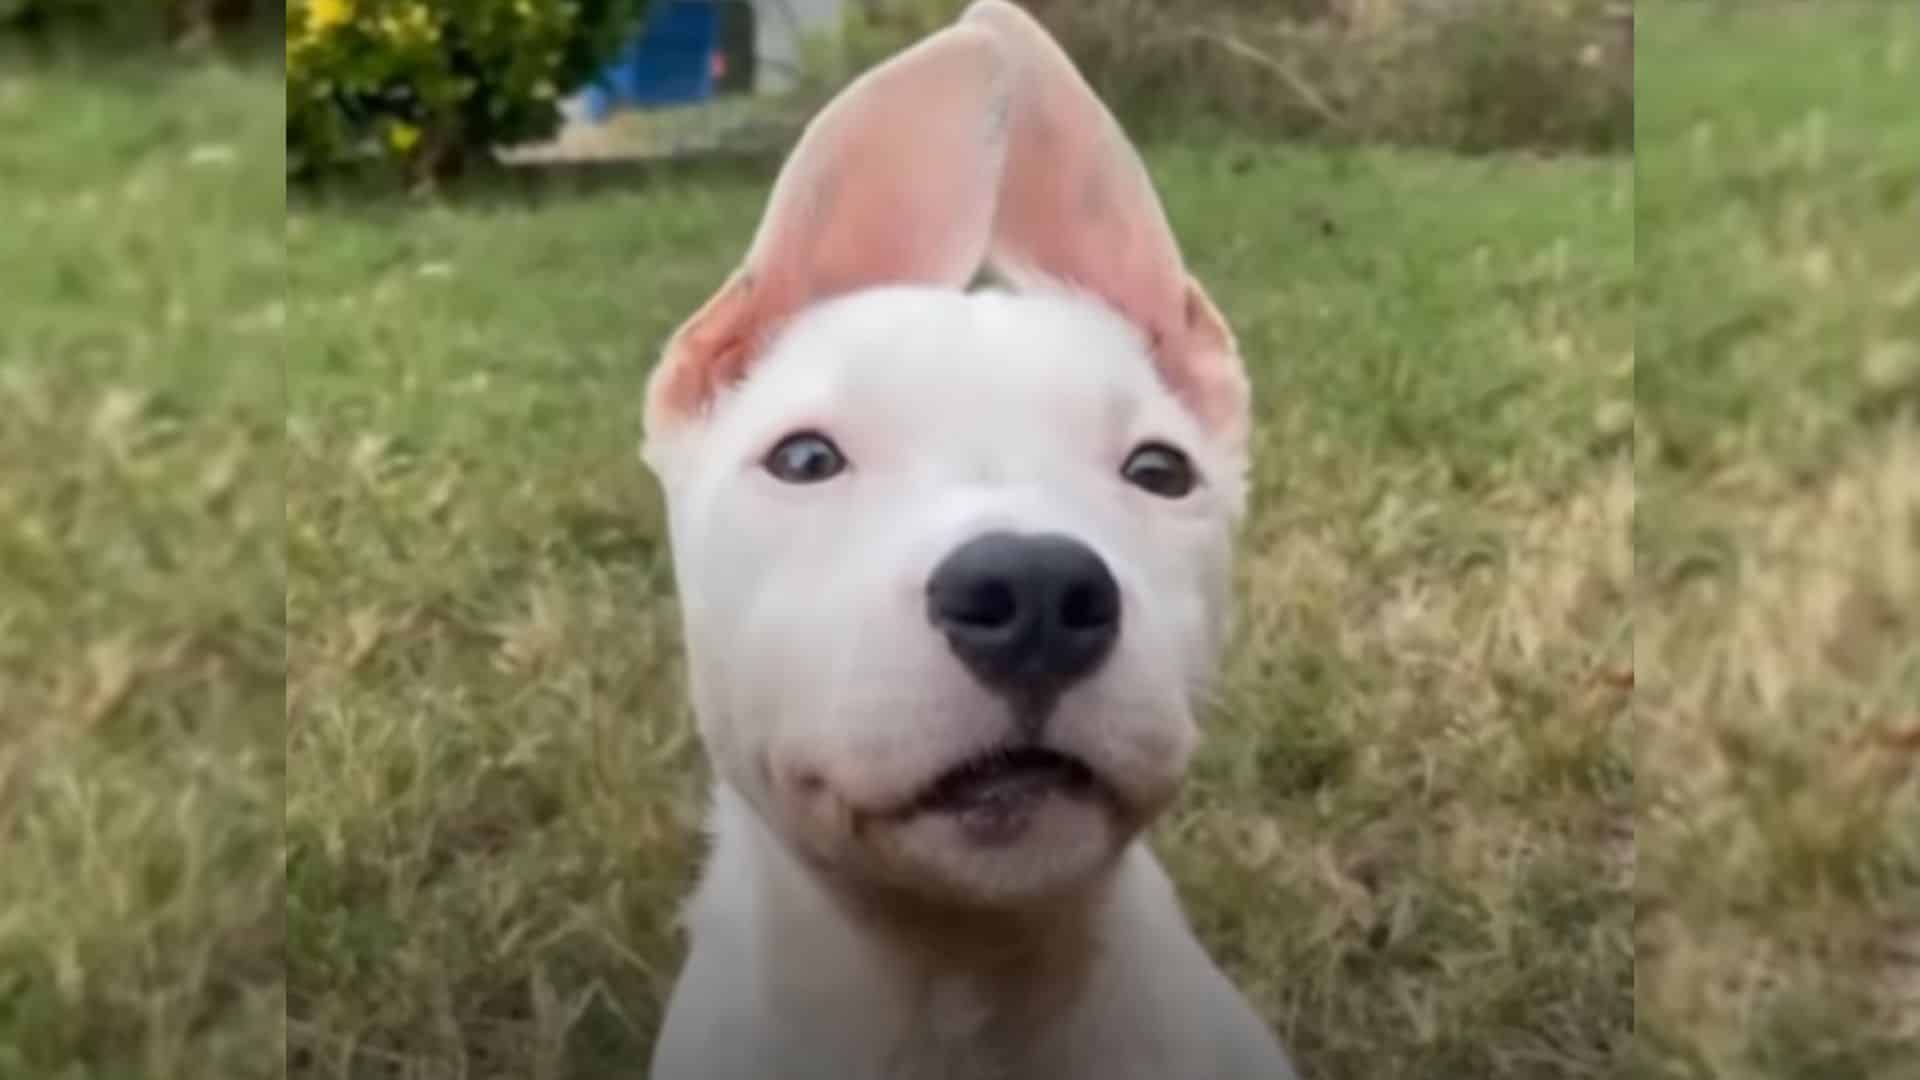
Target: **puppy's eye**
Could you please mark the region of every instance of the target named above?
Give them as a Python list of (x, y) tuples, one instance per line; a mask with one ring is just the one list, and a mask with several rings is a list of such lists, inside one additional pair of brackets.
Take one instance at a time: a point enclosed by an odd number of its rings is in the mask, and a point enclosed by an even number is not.
[(787, 436), (774, 446), (763, 461), (765, 469), (777, 479), (789, 484), (810, 484), (824, 481), (842, 472), (848, 466), (845, 457), (830, 439), (816, 432), (800, 432)]
[(1184, 497), (1197, 485), (1198, 477), (1190, 460), (1183, 452), (1164, 443), (1148, 442), (1136, 447), (1122, 465), (1121, 474), (1126, 481), (1153, 494), (1170, 499)]

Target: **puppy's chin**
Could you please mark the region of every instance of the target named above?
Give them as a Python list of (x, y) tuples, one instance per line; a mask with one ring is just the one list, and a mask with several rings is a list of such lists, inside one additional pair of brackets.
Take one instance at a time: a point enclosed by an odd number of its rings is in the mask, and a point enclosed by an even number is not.
[(1111, 869), (1134, 833), (1107, 799), (1098, 795), (1045, 791), (1011, 805), (923, 811), (865, 819), (856, 825), (863, 860), (892, 886), (932, 902), (985, 909), (1011, 909), (1049, 902), (1090, 887)]

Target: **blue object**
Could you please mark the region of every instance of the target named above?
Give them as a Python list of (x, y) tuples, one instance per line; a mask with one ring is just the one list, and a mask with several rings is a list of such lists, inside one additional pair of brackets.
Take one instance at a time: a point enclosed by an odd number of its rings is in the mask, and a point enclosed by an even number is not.
[(658, 106), (688, 104), (705, 100), (714, 94), (714, 58), (719, 46), (719, 10), (714, 0), (674, 0), (656, 5), (643, 29), (582, 92), (586, 116), (595, 123), (603, 122), (615, 108), (627, 106)]

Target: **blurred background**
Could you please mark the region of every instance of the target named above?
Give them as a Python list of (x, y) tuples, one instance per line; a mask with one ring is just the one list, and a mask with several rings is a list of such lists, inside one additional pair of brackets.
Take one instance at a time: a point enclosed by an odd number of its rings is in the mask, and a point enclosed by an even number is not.
[[(521, 160), (774, 148), (843, 79), (952, 18), (965, 5), (954, 0), (637, 0), (431, 5), (370, 0), (296, 2), (289, 9), (290, 168), (298, 175), (340, 167), (368, 154), (398, 156), (417, 172), (437, 174), (511, 144)], [(1632, 144), (1631, 7), (1616, 0), (1205, 0), (1171, 5), (1144, 0), (1039, 0), (1032, 8), (1062, 40), (1116, 110), (1142, 136), (1197, 122), (1254, 135), (1415, 142), (1455, 148), (1617, 149)], [(492, 8), (525, 12), (525, 18), (503, 21)], [(569, 122), (555, 128), (555, 107)]]
[[(17, 39), (184, 52), (216, 48), (284, 49), (288, 79), (288, 176), (305, 179), (386, 160), (418, 177), (439, 177), (510, 150), (521, 160), (775, 148), (820, 100), (853, 73), (952, 18), (965, 4), (957, 0), (251, 0), (0, 0), (0, 26)], [(1632, 143), (1632, 6), (1621, 0), (1199, 0), (1170, 5), (1143, 0), (1037, 0), (1030, 6), (1061, 39), (1130, 128), (1144, 136), (1195, 123), (1257, 135), (1407, 142), (1469, 150), (1513, 148), (1615, 151)]]

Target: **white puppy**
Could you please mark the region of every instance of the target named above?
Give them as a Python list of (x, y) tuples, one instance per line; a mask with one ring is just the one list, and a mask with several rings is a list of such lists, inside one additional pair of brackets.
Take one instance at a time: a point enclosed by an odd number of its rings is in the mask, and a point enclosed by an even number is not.
[[(655, 1080), (1275, 1080), (1293, 1075), (1278, 1043), (1200, 947), (1140, 832), (1173, 800), (1196, 739), (1194, 708), (1214, 671), (1227, 611), (1231, 534), (1242, 500), (1250, 394), (1230, 330), (1184, 265), (1145, 171), (1122, 132), (1052, 39), (1016, 6), (987, 0), (946, 29), (868, 73), (816, 118), (784, 167), (744, 265), (674, 336), (648, 390), (646, 458), (665, 489), (700, 734), (716, 770), (710, 862), (687, 914), (692, 949), (652, 1061)], [(987, 269), (1018, 291), (968, 290)]]

